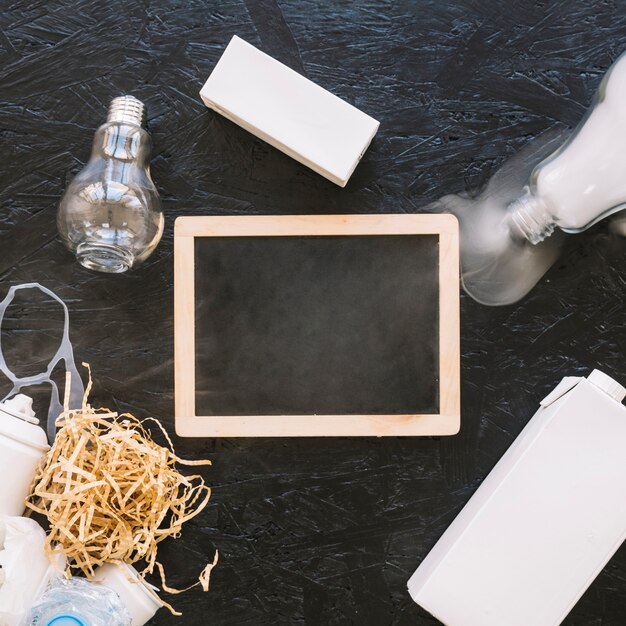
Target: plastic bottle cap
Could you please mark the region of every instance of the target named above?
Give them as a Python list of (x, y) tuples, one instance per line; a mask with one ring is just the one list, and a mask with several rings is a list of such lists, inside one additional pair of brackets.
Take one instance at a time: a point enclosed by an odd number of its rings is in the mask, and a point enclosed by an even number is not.
[(599, 388), (617, 401), (621, 403), (626, 396), (626, 388), (625, 388), (611, 377), (599, 370), (594, 369), (587, 378), (587, 380)]
[(36, 418), (32, 408), (32, 399), (20, 393), (15, 397), (0, 403), (0, 435), (4, 435), (10, 438), (37, 449), (42, 452), (46, 452), (51, 448), (48, 444), (48, 438), (44, 429), (37, 425), (40, 421)]
[(39, 424), (39, 420), (36, 417), (33, 407), (33, 399), (23, 394), (17, 394), (16, 396), (1, 403), (1, 407), (3, 411), (17, 418), (33, 424)]
[(49, 448), (47, 437), (45, 432), (39, 425), (39, 420), (35, 417), (35, 413), (32, 409), (32, 399), (22, 394), (18, 394), (12, 398), (0, 403), (0, 435), (5, 435), (24, 444), (34, 447), (43, 452), (47, 452)]
[(87, 626), (87, 624), (77, 617), (70, 615), (58, 615), (48, 622), (46, 626)]

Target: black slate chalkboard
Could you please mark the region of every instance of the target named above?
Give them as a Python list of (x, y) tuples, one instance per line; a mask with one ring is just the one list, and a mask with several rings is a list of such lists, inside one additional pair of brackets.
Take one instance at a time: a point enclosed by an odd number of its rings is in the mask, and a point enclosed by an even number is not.
[[(452, 216), (385, 215), (381, 216), (354, 215), (350, 216), (293, 216), (180, 218), (176, 223), (177, 347), (177, 432), (193, 436), (209, 434), (199, 424), (203, 420), (215, 435), (219, 420), (232, 436), (241, 432), (237, 421), (226, 418), (245, 417), (243, 432), (248, 435), (415, 434), (449, 434), (458, 430), (458, 266), (457, 223)], [(445, 426), (428, 425), (426, 419), (444, 415)], [(366, 425), (361, 418), (376, 416)], [(442, 305), (449, 313), (442, 318)]]
[(425, 413), (438, 413), (439, 350), (438, 345), (438, 302), (439, 238), (435, 235), (195, 238), (195, 287), (196, 297), (195, 322), (196, 350), (196, 413), (203, 415), (245, 415)]

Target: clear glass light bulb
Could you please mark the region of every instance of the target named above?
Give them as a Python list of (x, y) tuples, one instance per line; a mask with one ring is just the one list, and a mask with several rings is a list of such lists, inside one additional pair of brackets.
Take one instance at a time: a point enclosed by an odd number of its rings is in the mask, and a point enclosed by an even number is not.
[(626, 204), (626, 168), (624, 164), (624, 141), (626, 137), (626, 54), (623, 54), (613, 65), (602, 80), (593, 105), (583, 120), (565, 144), (535, 168), (524, 194), (509, 206), (511, 227), (533, 244), (541, 242), (557, 228), (573, 234), (582, 231), (611, 214), (624, 208)]
[(63, 195), (57, 217), (59, 233), (68, 249), (74, 253), (81, 264), (89, 269), (110, 273), (121, 273), (142, 262), (154, 251), (162, 236), (164, 225), (164, 218), (158, 193), (150, 175), (149, 166), (151, 144), (149, 134), (142, 127), (144, 119), (144, 104), (130, 95), (114, 98), (110, 105), (107, 122), (96, 131), (90, 160), (84, 168), (72, 181)]

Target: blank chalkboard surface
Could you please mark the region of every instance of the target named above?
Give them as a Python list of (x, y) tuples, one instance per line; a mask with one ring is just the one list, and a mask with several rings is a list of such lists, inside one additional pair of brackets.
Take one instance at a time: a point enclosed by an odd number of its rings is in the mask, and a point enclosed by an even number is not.
[(175, 225), (176, 431), (183, 436), (415, 435), (452, 434), (459, 428), (458, 236), (454, 217), (440, 215), (356, 215), (352, 216), (268, 216), (179, 218)]

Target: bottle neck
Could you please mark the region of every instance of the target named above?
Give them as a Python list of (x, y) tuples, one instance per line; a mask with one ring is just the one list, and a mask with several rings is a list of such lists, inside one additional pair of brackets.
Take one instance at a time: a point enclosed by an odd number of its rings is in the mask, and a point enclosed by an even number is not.
[(97, 131), (94, 143), (94, 155), (101, 154), (108, 158), (123, 162), (136, 161), (142, 166), (146, 166), (149, 159), (150, 145), (149, 134), (141, 127), (145, 121), (145, 105), (135, 97), (126, 95), (113, 99), (110, 105), (106, 123)]
[(556, 224), (547, 207), (540, 199), (533, 195), (531, 191), (527, 189), (524, 194), (512, 202), (508, 208), (508, 217), (512, 231), (518, 235), (534, 244), (540, 243), (554, 232)]

